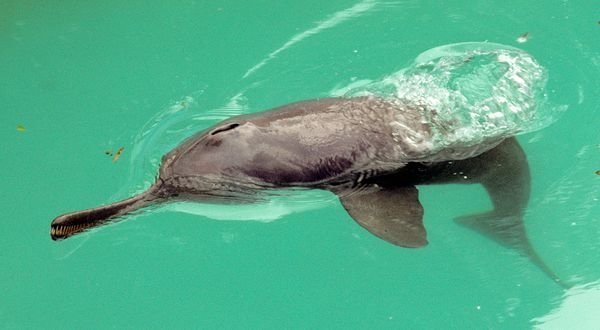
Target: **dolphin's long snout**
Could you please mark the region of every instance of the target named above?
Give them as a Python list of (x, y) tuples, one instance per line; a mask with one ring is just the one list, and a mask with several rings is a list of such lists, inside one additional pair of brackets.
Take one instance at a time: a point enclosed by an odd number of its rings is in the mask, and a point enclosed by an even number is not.
[(99, 207), (60, 215), (51, 222), (50, 235), (53, 240), (59, 240), (67, 238), (71, 236), (113, 220), (121, 216), (132, 212), (154, 203), (158, 202), (159, 198), (155, 196), (155, 186), (143, 193), (122, 201)]

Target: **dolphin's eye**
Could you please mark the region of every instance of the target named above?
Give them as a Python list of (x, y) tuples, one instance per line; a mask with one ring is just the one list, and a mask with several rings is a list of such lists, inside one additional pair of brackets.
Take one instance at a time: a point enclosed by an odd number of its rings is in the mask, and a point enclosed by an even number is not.
[(235, 128), (241, 125), (237, 123), (231, 123), (224, 126), (222, 126), (216, 129), (209, 134), (211, 135), (215, 135), (219, 133), (227, 131)]

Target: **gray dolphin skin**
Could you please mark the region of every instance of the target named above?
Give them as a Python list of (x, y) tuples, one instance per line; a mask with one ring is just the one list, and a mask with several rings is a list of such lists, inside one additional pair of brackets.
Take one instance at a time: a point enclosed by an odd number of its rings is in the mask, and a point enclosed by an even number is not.
[(230, 118), (189, 138), (163, 157), (158, 177), (153, 185), (144, 193), (113, 204), (59, 216), (51, 224), (51, 237), (55, 240), (63, 239), (150, 205), (179, 200), (219, 203), (246, 203), (258, 200), (263, 192), (280, 188), (301, 188), (324, 189), (335, 193), (348, 213), (357, 223), (376, 236), (397, 246), (417, 248), (427, 244), (426, 231), (423, 225), (423, 209), (418, 198), (417, 185), (453, 183), (482, 184), (490, 196), (494, 209), (486, 213), (459, 218), (459, 223), (522, 253), (559, 284), (559, 278), (543, 262), (529, 243), (523, 222), (523, 215), (528, 202), (530, 189), (530, 173), (525, 155), (515, 138), (497, 138), (463, 150), (439, 150), (432, 156), (421, 140), (431, 136), (431, 127), (423, 117), (423, 109), (400, 102), (394, 102), (374, 97), (351, 98), (328, 98), (294, 103), (263, 112)]

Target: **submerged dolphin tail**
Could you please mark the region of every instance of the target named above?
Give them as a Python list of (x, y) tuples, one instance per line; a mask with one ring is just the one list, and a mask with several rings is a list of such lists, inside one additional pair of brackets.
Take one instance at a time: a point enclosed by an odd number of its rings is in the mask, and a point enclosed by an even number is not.
[(458, 217), (455, 220), (458, 224), (475, 231), (482, 235), (492, 239), (502, 245), (512, 249), (528, 259), (550, 278), (556, 283), (565, 289), (569, 289), (573, 286), (565, 281), (549, 266), (545, 262), (537, 252), (529, 241), (521, 215), (503, 215), (493, 211), (479, 214)]
[(107, 205), (85, 210), (64, 214), (59, 216), (52, 221), (50, 231), (51, 239), (58, 240), (64, 239), (76, 234), (98, 226), (110, 221), (116, 218), (135, 211), (154, 203), (158, 202), (159, 198), (155, 193), (157, 189), (154, 185), (148, 190), (140, 194), (118, 202)]

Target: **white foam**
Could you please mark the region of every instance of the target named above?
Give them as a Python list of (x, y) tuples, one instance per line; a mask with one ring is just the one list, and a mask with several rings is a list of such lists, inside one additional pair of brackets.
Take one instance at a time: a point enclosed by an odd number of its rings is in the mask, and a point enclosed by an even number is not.
[(420, 150), (421, 160), (435, 160), (437, 154), (444, 149), (443, 157), (462, 159), (491, 148), (507, 137), (540, 129), (552, 123), (567, 106), (550, 106), (545, 89), (548, 73), (530, 54), (513, 47), (490, 43), (462, 43), (437, 47), (420, 54), (410, 66), (380, 79), (348, 90), (346, 96), (373, 95), (421, 109), (423, 118), (431, 129), (429, 140), (425, 143), (421, 136), (402, 123), (405, 118), (402, 112), (398, 114), (398, 123), (392, 123), (398, 135), (419, 137), (410, 143)]

